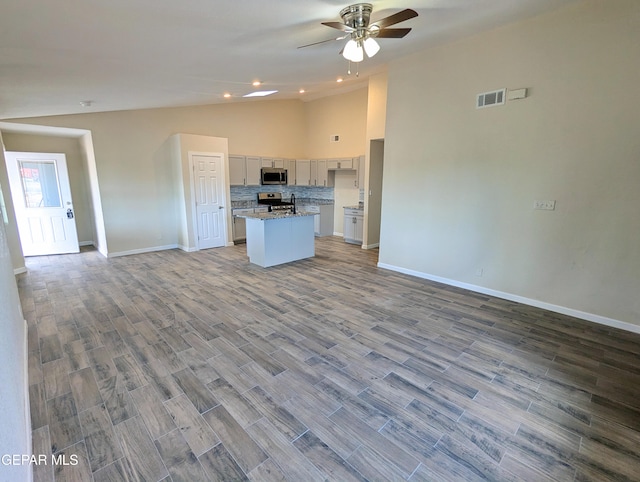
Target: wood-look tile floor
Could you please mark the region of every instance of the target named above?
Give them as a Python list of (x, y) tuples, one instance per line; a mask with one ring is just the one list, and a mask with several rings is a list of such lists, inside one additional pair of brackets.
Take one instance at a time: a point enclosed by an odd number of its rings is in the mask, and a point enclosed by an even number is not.
[(531, 480), (640, 480), (640, 336), (494, 298), (376, 268), (377, 254), (330, 237), (316, 240), (316, 258), (267, 269), (248, 264), (245, 245), (188, 253), (176, 250), (109, 259), (90, 249), (76, 255), (28, 258), (28, 272), (18, 277), (24, 313), (29, 325), (29, 372), (34, 454), (61, 454), (78, 465), (35, 466), (35, 481), (285, 480), (292, 481), (329, 480)]

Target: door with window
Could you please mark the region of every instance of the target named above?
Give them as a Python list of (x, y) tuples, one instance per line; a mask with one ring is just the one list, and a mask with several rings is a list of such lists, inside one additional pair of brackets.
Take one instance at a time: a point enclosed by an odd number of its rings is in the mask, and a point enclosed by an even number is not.
[(202, 249), (225, 246), (226, 237), (226, 211), (224, 205), (225, 196), (224, 191), (224, 182), (223, 159), (222, 155), (212, 154), (199, 154), (189, 153), (190, 163), (192, 167), (193, 176), (192, 180), (195, 194), (195, 211), (197, 235), (197, 249)]
[(65, 155), (60, 154), (16, 152), (6, 151), (5, 156), (11, 191), (24, 256), (30, 256), (73, 253), (79, 252), (79, 246)]

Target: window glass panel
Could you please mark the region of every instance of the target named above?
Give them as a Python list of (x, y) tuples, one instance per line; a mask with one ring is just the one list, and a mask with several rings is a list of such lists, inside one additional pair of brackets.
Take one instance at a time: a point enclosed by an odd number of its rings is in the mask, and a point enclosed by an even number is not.
[(25, 200), (25, 206), (28, 208), (53, 207), (62, 207), (58, 180), (56, 166), (54, 161), (20, 161), (20, 175), (22, 183)]

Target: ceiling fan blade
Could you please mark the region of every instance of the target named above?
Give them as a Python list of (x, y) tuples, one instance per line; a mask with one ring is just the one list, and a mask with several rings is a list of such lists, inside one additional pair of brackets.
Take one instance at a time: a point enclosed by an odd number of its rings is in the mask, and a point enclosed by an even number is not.
[(349, 35), (345, 35), (340, 37), (328, 39), (304, 45), (297, 47), (298, 49), (325, 43), (329, 42), (343, 40)]
[(375, 36), (375, 38), (402, 38), (408, 34), (412, 29), (410, 28), (391, 28), (389, 29), (383, 29), (378, 32)]
[(417, 12), (411, 9), (406, 9), (397, 13), (374, 22), (372, 25), (377, 25), (381, 30), (387, 27), (404, 21), (418, 16)]
[(353, 28), (340, 22), (321, 22), (321, 24), (330, 27), (347, 32), (353, 32), (354, 30)]

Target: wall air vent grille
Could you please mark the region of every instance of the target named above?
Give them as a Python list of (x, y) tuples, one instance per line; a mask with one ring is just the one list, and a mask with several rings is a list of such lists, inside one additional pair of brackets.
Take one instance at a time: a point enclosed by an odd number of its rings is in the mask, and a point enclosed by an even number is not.
[(505, 102), (506, 93), (506, 89), (501, 89), (495, 91), (482, 93), (477, 95), (476, 108), (480, 109), (481, 108), (499, 105), (503, 105)]

